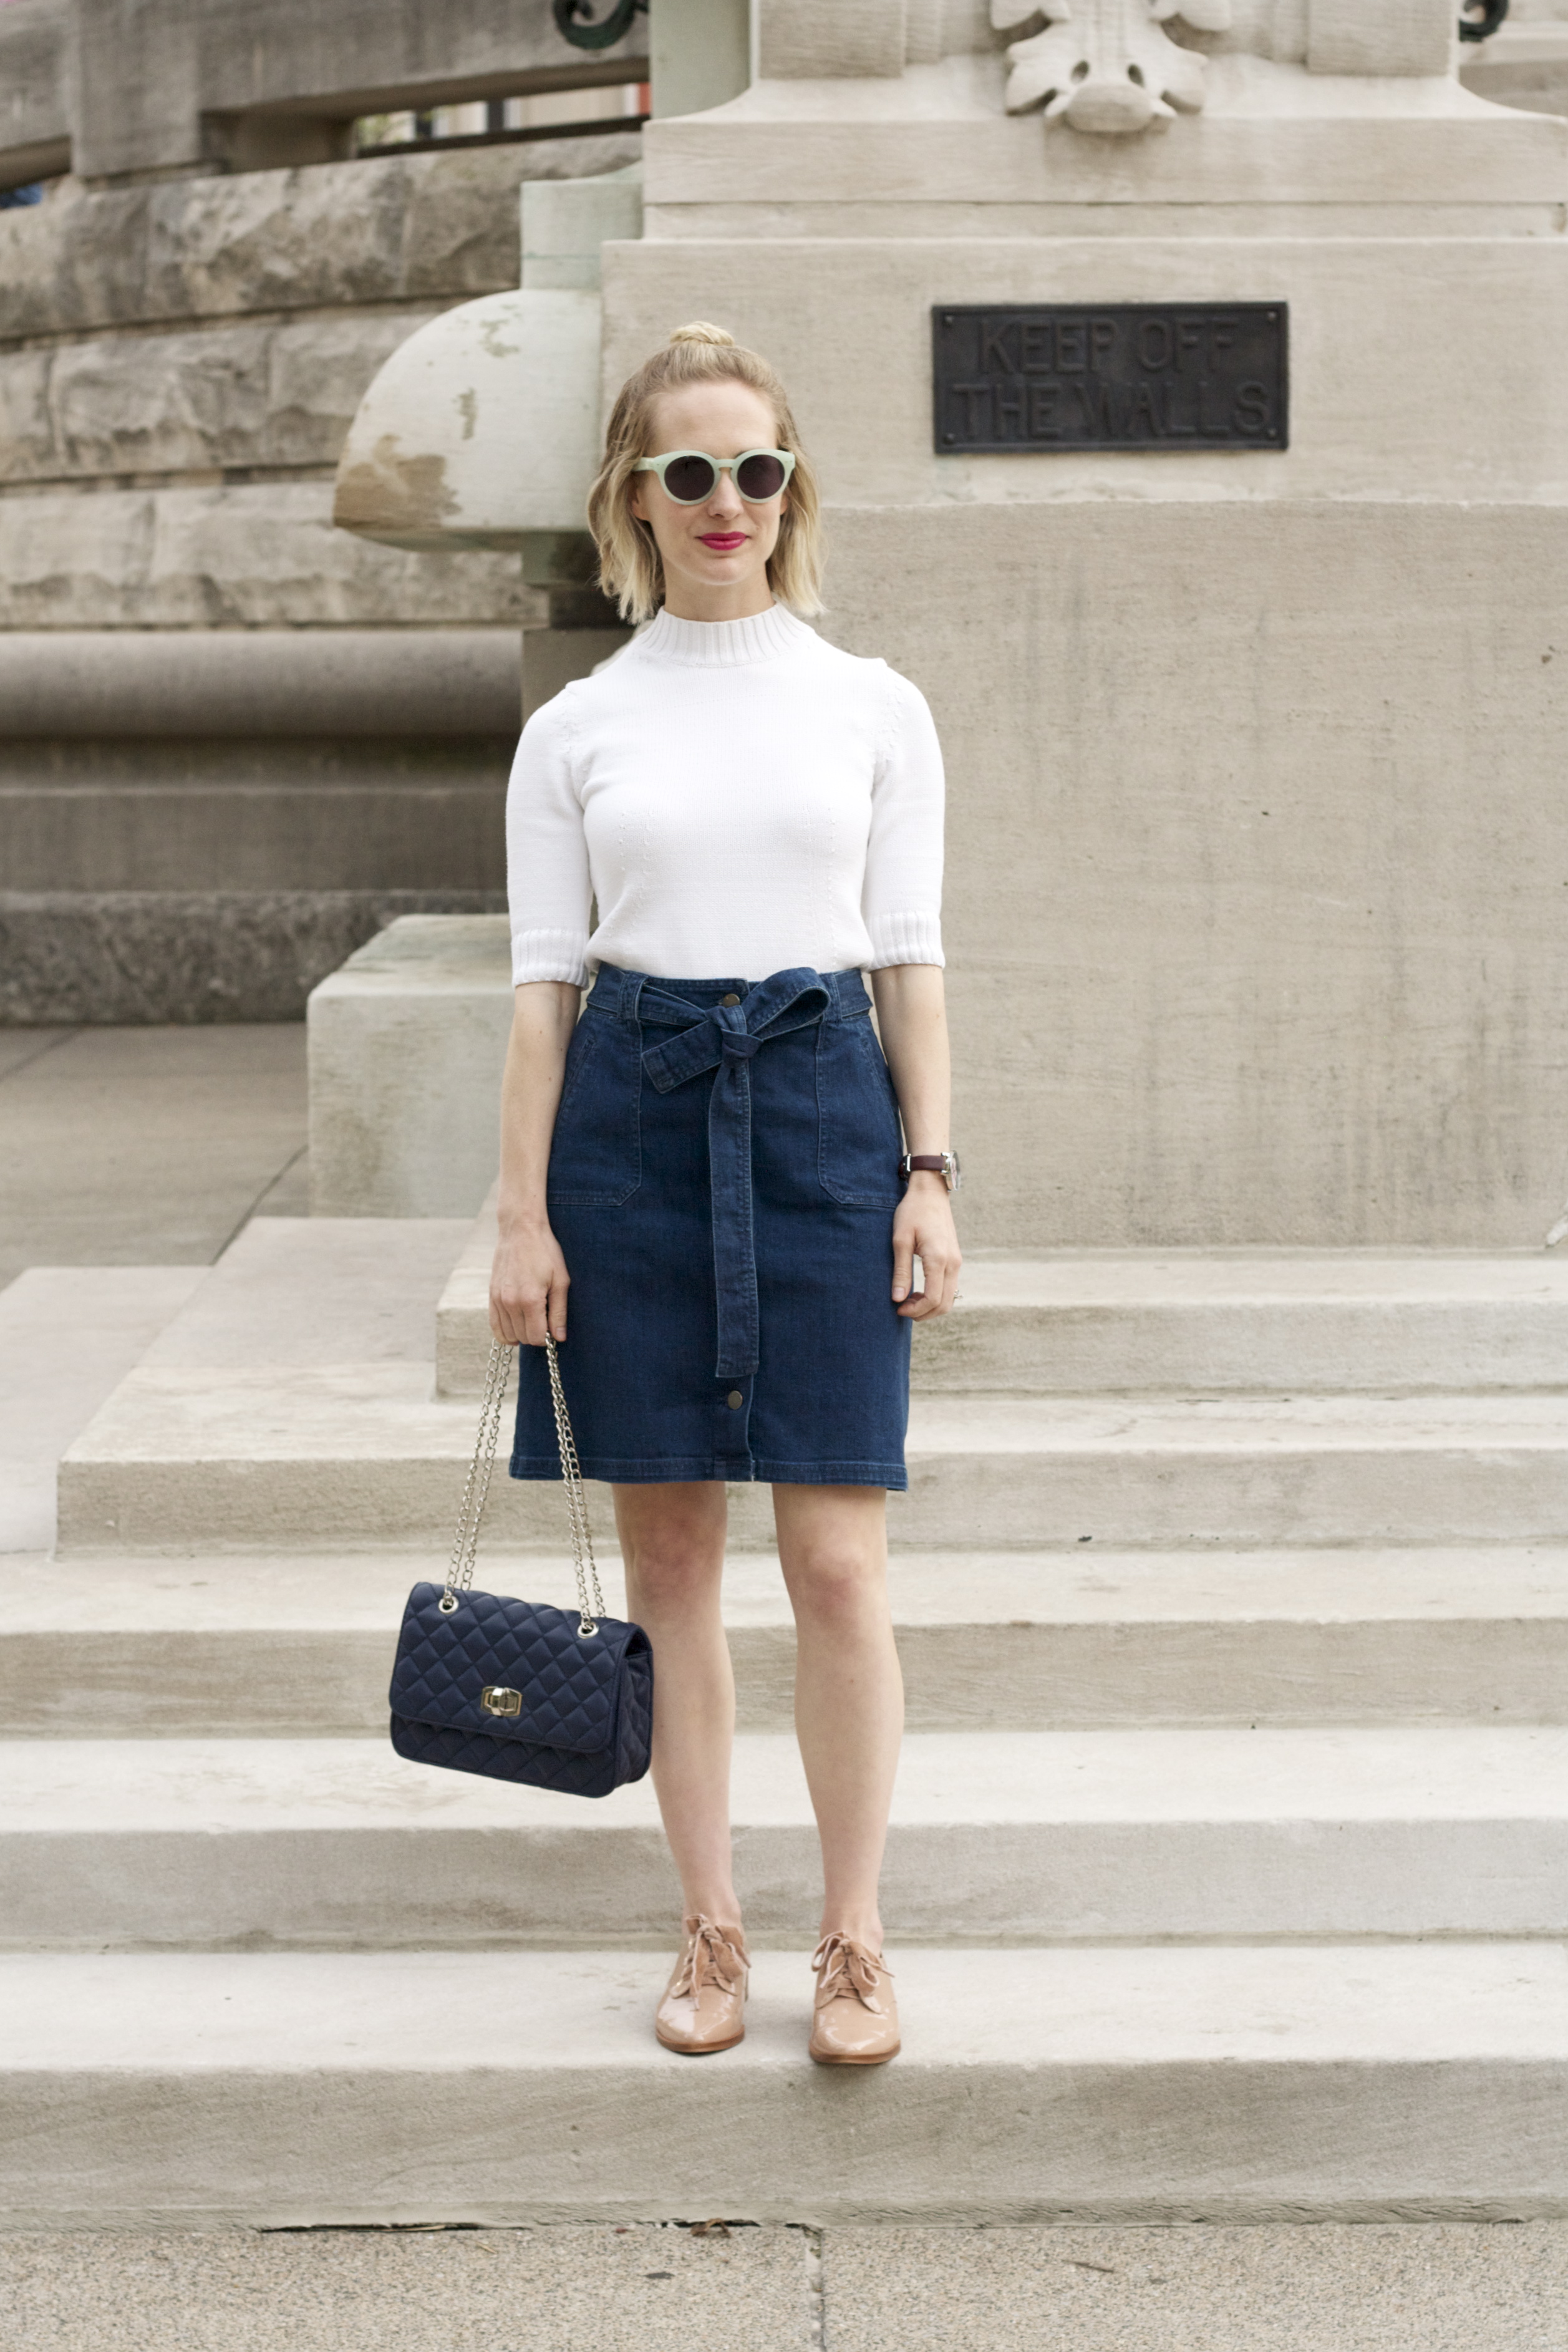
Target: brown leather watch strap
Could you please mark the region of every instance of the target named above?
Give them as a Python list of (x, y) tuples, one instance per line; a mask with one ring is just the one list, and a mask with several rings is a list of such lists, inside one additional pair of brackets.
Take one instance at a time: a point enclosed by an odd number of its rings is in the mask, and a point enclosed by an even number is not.
[(950, 1192), (957, 1190), (962, 1181), (960, 1160), (955, 1151), (936, 1154), (903, 1155), (900, 1161), (900, 1173), (906, 1181), (914, 1171), (933, 1172), (942, 1175)]

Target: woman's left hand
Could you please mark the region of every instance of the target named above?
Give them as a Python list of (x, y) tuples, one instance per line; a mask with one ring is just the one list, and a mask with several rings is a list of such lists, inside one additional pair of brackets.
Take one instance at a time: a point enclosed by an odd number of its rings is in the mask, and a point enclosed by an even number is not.
[[(918, 1170), (910, 1175), (904, 1197), (895, 1214), (893, 1225), (894, 1261), (892, 1296), (901, 1318), (921, 1320), (948, 1313), (954, 1301), (962, 1258), (948, 1191), (941, 1175)], [(924, 1275), (924, 1291), (912, 1291), (912, 1259), (919, 1255)]]

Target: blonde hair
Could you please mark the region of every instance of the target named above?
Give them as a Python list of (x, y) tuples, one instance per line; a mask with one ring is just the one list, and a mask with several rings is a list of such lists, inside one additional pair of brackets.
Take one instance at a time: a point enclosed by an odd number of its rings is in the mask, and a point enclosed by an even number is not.
[(653, 616), (665, 600), (663, 565), (651, 528), (631, 511), (637, 458), (657, 453), (650, 446), (654, 404), (664, 394), (689, 384), (733, 381), (747, 385), (767, 400), (774, 413), (778, 446), (796, 457), (773, 550), (767, 565), (768, 582), (778, 600), (804, 616), (820, 613), (823, 554), (818, 484), (796, 430), (783, 384), (766, 360), (742, 347), (721, 328), (700, 320), (674, 330), (667, 347), (646, 361), (624, 384), (610, 415), (604, 464), (588, 495), (587, 519), (600, 555), (600, 585), (627, 620), (639, 624)]

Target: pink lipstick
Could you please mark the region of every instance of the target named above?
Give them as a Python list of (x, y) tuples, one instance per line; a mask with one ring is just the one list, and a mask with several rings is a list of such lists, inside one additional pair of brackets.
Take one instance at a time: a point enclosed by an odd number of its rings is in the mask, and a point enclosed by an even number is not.
[(740, 532), (700, 534), (701, 543), (718, 552), (731, 552), (745, 544), (747, 535)]

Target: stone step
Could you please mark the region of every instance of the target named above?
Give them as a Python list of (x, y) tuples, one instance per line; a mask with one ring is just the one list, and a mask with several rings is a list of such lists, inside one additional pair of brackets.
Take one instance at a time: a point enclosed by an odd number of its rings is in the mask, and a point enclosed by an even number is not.
[[(1568, 1722), (1568, 1550), (1510, 1548), (1134, 1552), (1077, 1546), (1062, 1553), (895, 1552), (889, 1580), (911, 1729), (1238, 1725), (1538, 1723)], [(445, 1573), (444, 1554), (105, 1557), (0, 1561), (0, 1719), (14, 1737), (323, 1737), (383, 1732), (394, 1635), (409, 1583)], [(742, 1728), (783, 1732), (793, 1723), (794, 1627), (775, 1558), (740, 1554), (726, 1566), (725, 1601)], [(485, 1551), (478, 1580), (489, 1590), (567, 1601), (574, 1587), (568, 1559)], [(618, 1558), (603, 1563), (607, 1604), (626, 1613)]]
[[(1538, 1251), (1485, 1254), (1305, 1251), (979, 1254), (965, 1259), (959, 1304), (946, 1319), (916, 1328), (911, 1384), (922, 1392), (1152, 1393), (1424, 1392), (1568, 1388), (1568, 1261)], [(437, 1393), (478, 1394), (489, 1353), (488, 1291), (496, 1226), (490, 1211), (479, 1219), (441, 1297), (437, 1319)]]
[(429, 1385), (432, 1319), (454, 1261), (472, 1234), (468, 1218), (368, 1216), (353, 1218), (253, 1218), (149, 1348), (143, 1361), (163, 1368), (292, 1369), (398, 1361), (420, 1365)]
[(965, 1260), (958, 1307), (919, 1331), (914, 1383), (927, 1392), (1374, 1394), (1568, 1389), (1568, 1261), (1540, 1252), (1194, 1252), (981, 1253)]
[[(913, 1401), (908, 1445), (910, 1493), (891, 1504), (890, 1539), (903, 1549), (1045, 1548), (1090, 1538), (1099, 1544), (1255, 1547), (1359, 1543), (1548, 1542), (1568, 1539), (1568, 1399), (1529, 1393), (1426, 1397), (1173, 1398), (922, 1397)], [(428, 1362), (199, 1363), (163, 1352), (180, 1331), (180, 1318), (62, 1456), (58, 1478), (60, 1551), (437, 1547), (447, 1538), (474, 1439), (470, 1400), (435, 1401)], [(495, 1478), (489, 1523), (495, 1541), (524, 1550), (559, 1547), (563, 1504), (556, 1484)], [(762, 1549), (771, 1538), (769, 1492), (756, 1485), (731, 1489), (731, 1533), (740, 1549)], [(595, 1507), (606, 1526), (608, 1496)]]
[(55, 1538), (56, 1467), (59, 1454), (110, 1395), (161, 1330), (208, 1276), (205, 1265), (29, 1267), (0, 1291), (0, 1556), (48, 1549)]
[[(881, 1900), (891, 1939), (941, 1944), (1244, 1937), (1568, 1936), (1568, 1730), (1542, 1728), (914, 1733), (907, 1739), (893, 1802)], [(0, 1742), (0, 1942), (12, 1948), (465, 1948), (665, 1941), (680, 1904), (649, 1780), (595, 1803), (404, 1762), (384, 1740), (11, 1741)], [(810, 1802), (793, 1737), (745, 1735), (737, 1743), (731, 1788), (738, 1879), (751, 1933), (762, 1943), (793, 1940), (813, 1918), (821, 1867)]]
[(491, 1337), (489, 1326), (489, 1279), (498, 1236), (496, 1201), (499, 1185), (492, 1187), (451, 1270), (437, 1303), (435, 1331), (436, 1393), (443, 1397), (479, 1397), (485, 1385)]
[(1259, 2220), (1518, 2219), (1568, 2210), (1568, 1954), (1540, 1943), (905, 1952), (895, 1956), (904, 2054), (871, 2074), (815, 2069), (805, 2056), (810, 1981), (804, 1951), (758, 1954), (744, 2043), (700, 2064), (660, 2050), (648, 2023), (668, 1962), (656, 1953), (27, 1956), (0, 1959), (0, 2227), (200, 2227), (730, 2217), (801, 2222)]

